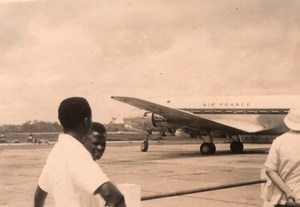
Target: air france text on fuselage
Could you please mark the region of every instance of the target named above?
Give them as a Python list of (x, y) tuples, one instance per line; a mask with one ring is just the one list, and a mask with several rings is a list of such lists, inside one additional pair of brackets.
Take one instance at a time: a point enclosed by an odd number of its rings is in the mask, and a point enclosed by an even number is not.
[(222, 102), (220, 103), (204, 103), (203, 102), (202, 107), (250, 107), (250, 103), (246, 102)]

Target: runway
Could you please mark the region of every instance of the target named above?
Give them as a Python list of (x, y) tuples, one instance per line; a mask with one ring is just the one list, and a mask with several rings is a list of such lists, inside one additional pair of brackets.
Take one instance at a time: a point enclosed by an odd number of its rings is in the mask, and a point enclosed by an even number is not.
[[(139, 148), (140, 142), (109, 142), (105, 153), (102, 159), (98, 163), (115, 184), (128, 183), (141, 185), (142, 191), (142, 196), (147, 196), (172, 192), (245, 181), (251, 180), (260, 179), (260, 171), (263, 167), (270, 144), (245, 144), (245, 150), (243, 154), (235, 155), (231, 154), (229, 148), (229, 144), (219, 143), (216, 144), (217, 150), (216, 154), (207, 156), (201, 155), (199, 151), (199, 143), (193, 142), (183, 142), (177, 141), (173, 142), (169, 141), (156, 142), (151, 140), (148, 152), (141, 152)], [(0, 146), (0, 179), (1, 183), (0, 196), (0, 206), (4, 207), (27, 206), (33, 206), (33, 196), (37, 181), (47, 157), (53, 145), (12, 145), (10, 146)], [(202, 207), (227, 207), (238, 207), (263, 206), (263, 201), (260, 197), (261, 184), (254, 185), (179, 196), (145, 201), (142, 201), (142, 207), (172, 207), (177, 206)], [(54, 207), (53, 200), (50, 194), (45, 205), (47, 207)]]

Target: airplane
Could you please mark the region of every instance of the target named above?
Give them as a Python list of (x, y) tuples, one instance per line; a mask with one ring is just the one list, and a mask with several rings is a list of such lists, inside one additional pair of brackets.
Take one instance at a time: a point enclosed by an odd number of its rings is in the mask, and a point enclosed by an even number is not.
[[(162, 140), (163, 138), (164, 137), (168, 135), (175, 136), (176, 130), (167, 127), (165, 119), (161, 116), (148, 111), (144, 111), (142, 115), (132, 116), (123, 118), (124, 126), (124, 128), (130, 131), (136, 131), (134, 132), (145, 133), (146, 131), (148, 139), (155, 133), (159, 133), (158, 134), (157, 140)], [(141, 147), (141, 151), (146, 151), (148, 150), (148, 146), (142, 145)]]
[(174, 137), (176, 130), (169, 129), (166, 125), (166, 123), (164, 117), (158, 115), (148, 111), (145, 111), (142, 116), (126, 117), (123, 119), (124, 123), (124, 128), (131, 131), (141, 132), (145, 132), (146, 131), (150, 136), (154, 132), (158, 132), (160, 136), (167, 136), (167, 134), (173, 135)]
[[(290, 108), (298, 107), (300, 100), (300, 96), (255, 96), (233, 97), (203, 97), (199, 100), (186, 98), (182, 99), (173, 98), (163, 102), (163, 104), (133, 97), (111, 96), (112, 99), (125, 103), (146, 111), (143, 120), (151, 127), (163, 127), (172, 132), (179, 130), (188, 134), (193, 138), (200, 138), (204, 141), (200, 146), (200, 152), (203, 154), (213, 154), (217, 151), (214, 143), (212, 133), (227, 135), (232, 141), (230, 145), (231, 152), (235, 154), (242, 153), (244, 148), (242, 140), (242, 135), (258, 135), (256, 136), (270, 135), (277, 136), (290, 130), (285, 125), (283, 120)], [(141, 151), (147, 151), (149, 144), (149, 137), (148, 135), (141, 145)], [(134, 123), (131, 118), (130, 122), (124, 118), (125, 125), (131, 124), (135, 128), (141, 119), (136, 119)], [(182, 107), (184, 102), (188, 102), (189, 107)], [(209, 141), (204, 140), (204, 136), (209, 136)]]

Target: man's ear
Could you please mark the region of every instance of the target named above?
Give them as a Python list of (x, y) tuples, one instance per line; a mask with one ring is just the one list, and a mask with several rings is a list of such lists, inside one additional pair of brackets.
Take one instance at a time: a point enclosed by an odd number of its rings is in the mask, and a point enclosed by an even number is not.
[(89, 134), (92, 126), (92, 122), (90, 117), (85, 117), (82, 122), (83, 131), (84, 135), (85, 136)]
[(86, 129), (87, 127), (90, 132), (92, 126), (92, 122), (90, 117), (85, 117), (83, 121), (83, 125)]
[(86, 128), (88, 126), (89, 122), (89, 118), (87, 117), (85, 117), (83, 121), (83, 124)]

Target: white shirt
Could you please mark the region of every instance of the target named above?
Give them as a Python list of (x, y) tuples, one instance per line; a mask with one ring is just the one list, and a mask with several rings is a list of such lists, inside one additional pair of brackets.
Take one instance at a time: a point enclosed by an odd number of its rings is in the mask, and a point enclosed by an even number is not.
[(60, 134), (58, 141), (50, 153), (39, 180), (39, 185), (44, 191), (53, 193), (56, 207), (91, 207), (90, 204), (91, 197), (97, 188), (109, 180), (103, 172), (98, 164), (94, 162), (90, 154), (81, 143), (71, 136), (66, 134)]
[[(296, 132), (290, 131), (276, 138), (273, 142), (268, 155), (267, 159), (265, 163), (265, 167), (267, 167), (277, 172), (284, 181), (294, 193), (296, 196), (297, 202), (300, 202), (300, 133)], [(286, 199), (282, 192), (278, 188), (274, 186), (272, 191), (270, 200), (272, 204), (286, 204)], [(266, 182), (270, 188), (271, 183)]]

